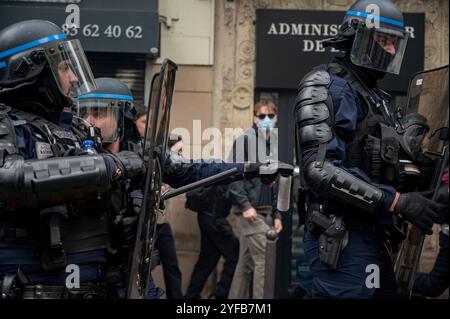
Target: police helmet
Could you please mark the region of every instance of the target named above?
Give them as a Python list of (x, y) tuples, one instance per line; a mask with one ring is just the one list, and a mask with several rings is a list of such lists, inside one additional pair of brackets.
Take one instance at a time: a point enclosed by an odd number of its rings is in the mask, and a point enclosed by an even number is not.
[(103, 144), (109, 144), (122, 139), (124, 132), (126, 118), (134, 117), (135, 110), (134, 106), (132, 93), (125, 83), (117, 79), (104, 77), (95, 79), (96, 89), (89, 93), (78, 96), (76, 100), (76, 114), (101, 130)]
[(359, 0), (350, 7), (346, 12), (342, 23), (336, 37), (330, 39), (324, 40), (323, 46), (331, 46), (341, 50), (349, 51), (351, 62), (356, 65), (367, 68), (387, 73), (399, 74), (409, 33), (405, 31), (403, 16), (399, 8), (389, 0)]
[(79, 40), (68, 40), (66, 36), (58, 26), (51, 22), (43, 20), (28, 20), (13, 24), (0, 31), (0, 92), (14, 89), (34, 82), (39, 74), (48, 66), (51, 70), (59, 89), (63, 95), (73, 98), (79, 95), (88, 93), (95, 88), (93, 75)]

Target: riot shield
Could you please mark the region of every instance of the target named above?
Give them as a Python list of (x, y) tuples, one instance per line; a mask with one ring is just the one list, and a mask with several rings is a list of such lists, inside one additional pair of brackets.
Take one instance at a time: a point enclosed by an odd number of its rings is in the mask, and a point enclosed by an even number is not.
[[(436, 191), (439, 185), (444, 171), (448, 163), (448, 132), (449, 110), (448, 106), (449, 100), (449, 65), (443, 67), (418, 73), (414, 75), (410, 83), (408, 93), (408, 102), (404, 113), (419, 113), (427, 118), (427, 122), (430, 128), (421, 145), (426, 155), (435, 160), (435, 168), (429, 189), (435, 191), (433, 198), (436, 199)], [(416, 273), (417, 273), (425, 236), (418, 228), (412, 225), (408, 225), (407, 236), (401, 247), (395, 263), (395, 271), (400, 297), (410, 299)]]
[(163, 170), (165, 159), (165, 155), (168, 139), (168, 134), (171, 106), (177, 65), (173, 62), (167, 59), (162, 64), (160, 72), (155, 75), (152, 80), (150, 96), (148, 105), (146, 126), (143, 147), (143, 158), (146, 171), (144, 191), (142, 206), (140, 211), (136, 239), (133, 252), (130, 258), (130, 265), (127, 292), (127, 299), (140, 299), (144, 298), (147, 292), (147, 287), (154, 256), (153, 252), (156, 232), (157, 211), (160, 205)]

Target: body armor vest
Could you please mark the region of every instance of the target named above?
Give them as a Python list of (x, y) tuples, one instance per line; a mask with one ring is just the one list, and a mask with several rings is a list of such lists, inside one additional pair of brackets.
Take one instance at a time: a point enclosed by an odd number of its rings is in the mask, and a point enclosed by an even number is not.
[[(31, 211), (11, 211), (0, 208), (0, 239), (25, 240), (29, 241), (34, 256), (40, 256), (42, 269), (47, 270), (63, 269), (67, 263), (66, 253), (76, 253), (108, 248), (110, 244), (107, 216), (109, 201), (101, 198), (97, 200), (64, 204)], [(39, 116), (2, 105), (3, 112), (0, 112), (0, 166), (5, 155), (20, 154), (16, 144), (16, 137), (14, 127), (21, 125), (27, 125), (32, 128), (34, 137), (37, 141), (35, 145), (36, 158), (41, 159), (52, 157), (61, 157), (71, 151), (80, 152), (80, 142), (88, 136), (79, 136), (81, 131), (86, 133), (86, 129), (75, 126), (73, 131), (65, 130), (53, 123), (46, 120)], [(12, 120), (9, 114), (15, 117), (21, 120)]]
[[(404, 239), (397, 229), (388, 225), (377, 227), (375, 219), (379, 210), (384, 207), (383, 194), (378, 187), (351, 174), (346, 168), (356, 167), (362, 170), (376, 183), (395, 179), (389, 175), (389, 170), (397, 165), (399, 154), (399, 138), (394, 126), (395, 122), (387, 108), (388, 95), (378, 90), (369, 88), (349, 70), (339, 64), (332, 64), (319, 66), (305, 76), (300, 83), (296, 103), (297, 157), (304, 172), (306, 185), (301, 194), (307, 194), (308, 207), (299, 210), (308, 230), (319, 235), (319, 259), (332, 268), (336, 267), (340, 252), (344, 244), (348, 228), (364, 231), (377, 232), (382, 243), (390, 243), (386, 247), (387, 251), (395, 250), (394, 244)], [(334, 100), (330, 89), (334, 80), (332, 74), (346, 81), (356, 91), (361, 102), (363, 117), (359, 119), (355, 130), (349, 134), (339, 131), (334, 125)], [(326, 160), (327, 145), (334, 135), (346, 143), (346, 157), (341, 168)], [(335, 81), (336, 88), (343, 87), (343, 83)], [(360, 107), (355, 99), (355, 109)], [(303, 153), (308, 156), (303, 161)]]
[[(390, 97), (385, 93), (380, 91), (376, 94), (362, 84), (351, 72), (347, 70), (341, 65), (332, 63), (328, 65), (327, 72), (340, 77), (347, 81), (356, 90), (364, 108), (364, 118), (359, 122), (351, 140), (346, 144), (346, 153), (347, 157), (344, 163), (344, 167), (357, 167), (363, 169), (375, 183), (380, 183), (393, 184), (395, 179), (394, 166), (398, 163), (399, 149), (400, 148), (398, 135), (395, 130), (394, 121), (390, 116), (387, 109), (385, 112), (380, 111), (383, 106), (387, 108), (386, 104), (390, 102)], [(374, 95), (380, 100), (375, 101)]]

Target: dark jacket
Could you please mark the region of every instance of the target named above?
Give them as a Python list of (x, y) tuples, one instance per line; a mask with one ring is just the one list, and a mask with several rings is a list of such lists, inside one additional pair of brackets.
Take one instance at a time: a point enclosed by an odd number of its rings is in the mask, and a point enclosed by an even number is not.
[[(228, 188), (228, 195), (232, 204), (236, 208), (236, 211), (243, 211), (251, 207), (257, 208), (271, 209), (274, 214), (276, 211), (276, 189), (263, 183), (259, 177), (237, 181), (230, 184)], [(271, 141), (267, 140), (255, 126), (248, 130), (236, 140), (233, 146), (233, 152), (229, 157), (229, 161), (233, 160), (249, 162), (264, 162), (268, 160), (277, 160), (278, 156), (277, 152), (278, 148), (277, 146), (278, 138), (276, 132), (271, 133)], [(266, 148), (266, 152), (262, 151), (264, 145)]]
[(216, 185), (214, 186), (206, 187), (202, 187), (191, 191), (186, 194), (187, 200), (185, 206), (187, 208), (198, 213), (210, 215), (217, 219), (220, 218), (226, 218), (229, 214), (231, 208), (231, 204), (230, 200), (227, 195), (227, 185)]

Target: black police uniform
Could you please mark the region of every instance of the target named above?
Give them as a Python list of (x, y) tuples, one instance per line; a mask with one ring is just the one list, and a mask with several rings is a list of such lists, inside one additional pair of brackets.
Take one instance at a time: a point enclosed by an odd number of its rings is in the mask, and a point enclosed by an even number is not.
[[(0, 125), (2, 129), (0, 137), (0, 230), (0, 277), (2, 298), (83, 298), (104, 297), (109, 294), (105, 287), (106, 269), (106, 252), (110, 245), (106, 209), (92, 210), (85, 202), (89, 200), (100, 203), (103, 199), (107, 201), (113, 178), (142, 174), (142, 162), (138, 156), (130, 152), (120, 154), (114, 158), (104, 155), (83, 155), (80, 145), (90, 131), (82, 122), (72, 118), (72, 113), (63, 111), (70, 108), (72, 102), (61, 93), (61, 84), (43, 51), (60, 52), (60, 57), (69, 64), (68, 52), (64, 51), (65, 36), (57, 26), (47, 21), (31, 20), (14, 24), (0, 32), (2, 67), (0, 71)], [(69, 264), (78, 265), (81, 287), (70, 291), (65, 286), (68, 274), (64, 271)], [(80, 55), (80, 51), (71, 53)]]
[[(313, 278), (311, 295), (316, 298), (397, 298), (395, 276), (389, 254), (398, 249), (398, 244), (404, 237), (395, 224), (393, 214), (389, 211), (396, 195), (401, 169), (398, 164), (402, 154), (399, 134), (396, 129), (396, 115), (390, 103), (390, 95), (377, 88), (377, 80), (383, 77), (393, 61), (368, 33), (378, 31), (404, 37), (402, 13), (389, 1), (375, 1), (363, 0), (355, 3), (346, 14), (338, 35), (324, 43), (346, 51), (344, 57), (334, 59), (330, 64), (317, 67), (303, 78), (299, 85), (299, 92), (295, 102), (295, 111), (298, 158), (302, 165), (306, 187), (301, 196), (307, 203), (304, 213), (307, 229), (304, 240), (305, 253), (312, 271)], [(374, 30), (365, 26), (368, 6), (374, 3), (379, 6), (380, 14), (374, 18), (382, 25)], [(367, 49), (358, 61), (357, 56), (365, 42), (355, 42), (370, 40)]]
[[(68, 96), (73, 98), (91, 92), (96, 86), (78, 40), (67, 40), (61, 29), (51, 22), (39, 20), (30, 20), (14, 24), (0, 31), (0, 279), (1, 298), (102, 298), (116, 296), (115, 270), (108, 269), (108, 251), (114, 251), (111, 242), (109, 207), (110, 192), (119, 181), (144, 175), (142, 161), (134, 152), (123, 151), (115, 155), (102, 153), (88, 156), (80, 150), (80, 145), (86, 137), (97, 139), (86, 123), (66, 112), (71, 106)], [(212, 165), (204, 162), (192, 165), (174, 161), (167, 161), (166, 178), (173, 185), (177, 186), (197, 180), (233, 167), (239, 168), (237, 178), (242, 178), (243, 174), (258, 174), (259, 167), (249, 166), (244, 170), (244, 164)], [(69, 263), (79, 266), (81, 288), (66, 289), (68, 274), (64, 271)]]

